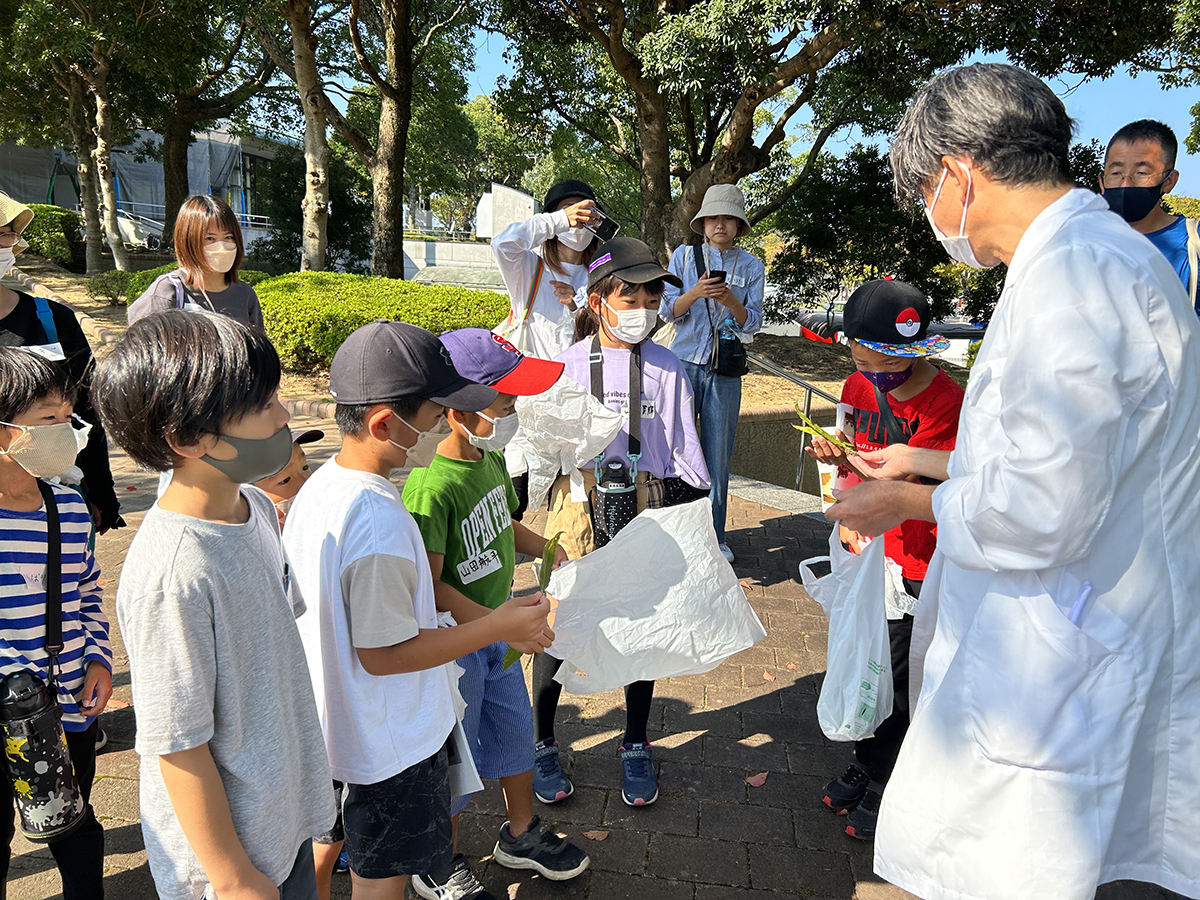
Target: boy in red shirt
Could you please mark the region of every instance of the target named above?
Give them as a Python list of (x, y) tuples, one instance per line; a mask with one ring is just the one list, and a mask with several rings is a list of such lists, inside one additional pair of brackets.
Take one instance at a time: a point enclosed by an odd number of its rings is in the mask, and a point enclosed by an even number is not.
[[(852, 409), (852, 438), (839, 432), (835, 436), (852, 441), (858, 452), (877, 450), (894, 443), (941, 450), (953, 450), (964, 392), (949, 376), (926, 359), (950, 346), (944, 337), (926, 334), (930, 320), (929, 304), (921, 291), (907, 283), (884, 279), (865, 283), (852, 294), (843, 310), (843, 336), (858, 370), (844, 384), (840, 403)], [(882, 791), (891, 773), (909, 723), (908, 672), (913, 616), (907, 613), (889, 621), (894, 694), (893, 711), (870, 738), (855, 742), (856, 763), (824, 787), (823, 802), (840, 815), (848, 814), (846, 834), (864, 840), (873, 839)], [(900, 568), (907, 593), (917, 598), (936, 544), (936, 524), (909, 519), (884, 535), (886, 556)], [(808, 451), (819, 461), (840, 466), (842, 476), (857, 474), (841, 449), (818, 436)]]

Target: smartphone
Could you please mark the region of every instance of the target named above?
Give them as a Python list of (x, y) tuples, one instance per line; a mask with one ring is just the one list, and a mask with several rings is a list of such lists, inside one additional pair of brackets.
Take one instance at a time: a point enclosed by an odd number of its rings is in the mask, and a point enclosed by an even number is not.
[(723, 270), (710, 270), (707, 275), (708, 278), (715, 278), (724, 283), (726, 279), (726, 272)]
[(613, 220), (602, 213), (598, 208), (593, 211), (600, 216), (599, 222), (585, 223), (582, 226), (597, 236), (602, 242), (606, 242), (614, 238), (620, 230), (620, 226)]

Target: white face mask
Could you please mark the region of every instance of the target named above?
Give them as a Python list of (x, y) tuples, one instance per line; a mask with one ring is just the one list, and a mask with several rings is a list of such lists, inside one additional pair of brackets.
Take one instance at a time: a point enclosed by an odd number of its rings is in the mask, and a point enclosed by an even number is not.
[(12, 247), (0, 248), (0, 274), (6, 274), (15, 264), (16, 253)]
[(493, 426), (492, 435), (482, 437), (472, 433), (467, 428), (469, 444), (485, 451), (493, 451), (503, 449), (512, 439), (516, 434), (519, 428), (519, 419), (516, 411), (507, 416), (492, 418), (479, 411), (478, 415)]
[(972, 268), (979, 269), (989, 268), (997, 264), (985, 265), (979, 262), (975, 255), (965, 232), (965, 225), (972, 181), (971, 170), (967, 167), (968, 186), (960, 223), (960, 232), (957, 237), (947, 236), (940, 230), (934, 221), (932, 212), (939, 198), (949, 170), (945, 168), (932, 202), (924, 211), (935, 236), (952, 259)]
[(557, 235), (559, 241), (569, 248), (576, 251), (582, 252), (591, 244), (595, 237), (591, 232), (579, 226), (574, 226), (568, 230)]
[(606, 301), (602, 300), (603, 305), (617, 316), (617, 322), (615, 326), (605, 322), (606, 325), (617, 339), (632, 344), (641, 343), (653, 330), (657, 321), (657, 309), (643, 309), (617, 310), (610, 306)]
[(405, 451), (407, 459), (404, 468), (427, 467), (432, 461), (436, 453), (437, 446), (441, 441), (451, 430), (445, 416), (440, 416), (438, 422), (433, 429), (426, 431), (421, 431), (398, 415), (392, 414), (400, 421), (417, 434), (416, 440), (410, 447), (406, 447), (389, 438), (389, 443)]
[(221, 241), (205, 245), (204, 251), (207, 263), (215, 271), (219, 273), (226, 273), (233, 267), (237, 254), (237, 245), (232, 241)]
[(50, 478), (60, 475), (72, 466), (78, 453), (86, 446), (92, 426), (72, 414), (72, 419), (85, 426), (77, 431), (71, 421), (47, 425), (25, 426), (4, 422), (0, 424), (20, 429), (23, 433), (13, 440), (6, 451), (0, 449), (0, 454), (7, 455), (30, 474), (37, 478)]

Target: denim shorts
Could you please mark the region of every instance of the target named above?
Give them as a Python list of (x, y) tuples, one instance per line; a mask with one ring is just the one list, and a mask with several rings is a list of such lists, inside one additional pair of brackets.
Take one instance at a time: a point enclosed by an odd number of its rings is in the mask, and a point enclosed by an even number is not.
[[(497, 642), (458, 659), (457, 663), (465, 670), (459, 681), (459, 689), (467, 705), (463, 725), (476, 767), (482, 779), (496, 779), (531, 771), (534, 760), (534, 736), (531, 705), (522, 667), (518, 661), (504, 671), (502, 663), (509, 646), (503, 642)], [(456, 814), (468, 804), (470, 796), (453, 798), (452, 813)]]
[(436, 754), (383, 781), (369, 785), (346, 784), (343, 806), (345, 844), (352, 872), (364, 878), (383, 878), (439, 871), (453, 860), (447, 748), (443, 746)]

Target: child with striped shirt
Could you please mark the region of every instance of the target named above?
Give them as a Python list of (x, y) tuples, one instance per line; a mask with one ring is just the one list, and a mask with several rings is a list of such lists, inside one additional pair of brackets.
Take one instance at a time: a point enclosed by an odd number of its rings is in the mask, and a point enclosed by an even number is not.
[[(47, 684), (53, 681), (46, 644), (47, 513), (38, 479), (58, 476), (74, 464), (77, 451), (86, 444), (89, 427), (71, 415), (76, 395), (65, 369), (25, 349), (2, 347), (0, 351), (0, 678), (28, 671)], [(57, 507), (61, 547), (62, 650), (58, 657), (57, 687), (67, 745), (81, 794), (87, 804), (95, 773), (97, 719), (112, 692), (109, 626), (101, 607), (100, 573), (88, 544), (92, 518), (81, 496), (72, 489), (51, 484)], [(61, 873), (64, 898), (100, 897), (102, 893), (104, 832), (88, 804), (81, 825), (48, 845)], [(7, 814), (1, 813), (4, 843), (0, 849), (0, 884), (7, 880), (14, 826), (14, 796), (9, 789)], [(6, 755), (0, 755), (0, 768), (12, 788)]]

